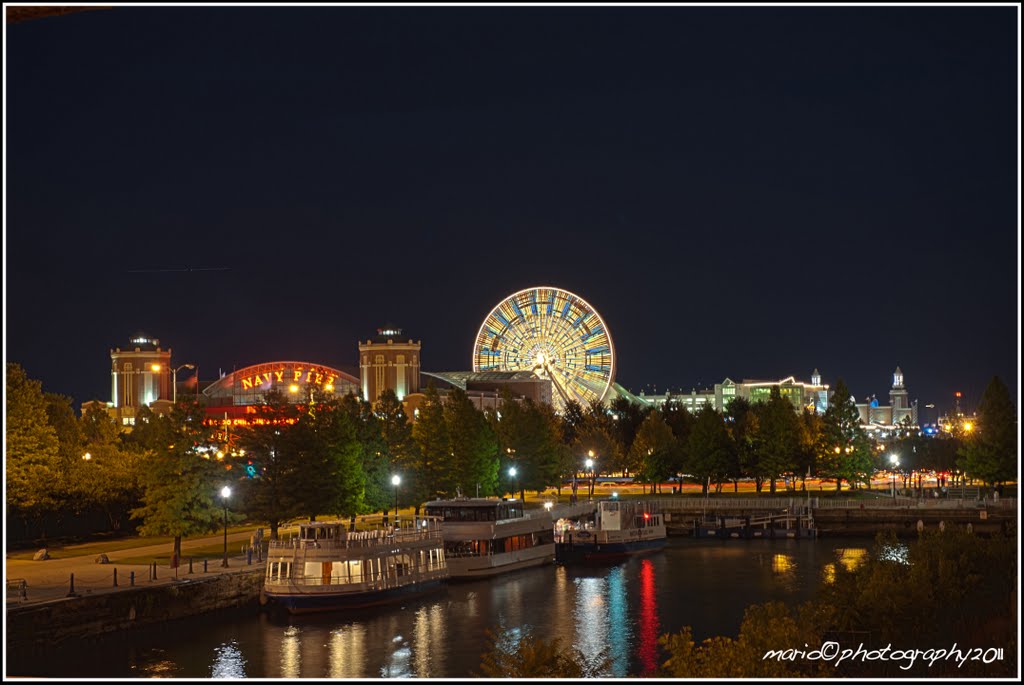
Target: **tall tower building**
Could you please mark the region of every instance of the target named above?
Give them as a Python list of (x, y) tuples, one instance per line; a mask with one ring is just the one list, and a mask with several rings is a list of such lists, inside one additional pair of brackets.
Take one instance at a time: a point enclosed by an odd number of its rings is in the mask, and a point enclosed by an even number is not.
[(363, 398), (371, 403), (376, 401), (384, 390), (390, 389), (395, 392), (399, 400), (403, 400), (408, 394), (420, 392), (420, 359), (421, 341), (402, 340), (402, 332), (400, 328), (388, 326), (378, 329), (378, 334), (375, 338), (359, 344), (360, 362), (360, 379)]
[(908, 397), (908, 393), (904, 385), (904, 378), (901, 370), (898, 365), (893, 375), (893, 385), (890, 391), (890, 404), (893, 410), (894, 415), (899, 410), (909, 409)]
[(158, 340), (139, 332), (130, 339), (130, 347), (123, 349), (119, 347), (110, 350), (111, 364), (112, 400), (109, 406), (118, 423), (127, 426), (133, 425), (136, 412), (143, 406), (150, 406), (157, 412), (164, 411), (172, 403), (171, 372), (171, 349), (161, 349)]

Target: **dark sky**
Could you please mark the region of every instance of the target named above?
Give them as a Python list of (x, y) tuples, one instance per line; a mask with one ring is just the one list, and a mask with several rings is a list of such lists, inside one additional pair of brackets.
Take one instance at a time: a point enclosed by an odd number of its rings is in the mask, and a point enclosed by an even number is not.
[[(577, 293), (598, 309), (614, 337), (618, 381), (631, 390), (702, 387), (729, 378), (808, 378), (816, 366), (829, 384), (842, 376), (858, 398), (876, 392), (886, 404), (895, 366), (904, 370), (911, 399), (948, 408), (957, 389), (972, 407), (994, 373), (1018, 396), (1019, 296), (1017, 17), (1016, 7), (840, 8), (148, 8), (87, 12), (6, 26), (6, 354), (52, 391), (109, 401), (109, 350), (141, 328), (174, 349), (174, 363), (198, 362), (204, 379), (256, 362), (291, 359), (354, 367), (357, 341), (391, 321), (422, 342), (425, 370), (468, 369), (475, 332), (488, 311), (509, 293), (533, 285), (556, 285)], [(129, 273), (134, 270), (222, 266), (226, 271)]]

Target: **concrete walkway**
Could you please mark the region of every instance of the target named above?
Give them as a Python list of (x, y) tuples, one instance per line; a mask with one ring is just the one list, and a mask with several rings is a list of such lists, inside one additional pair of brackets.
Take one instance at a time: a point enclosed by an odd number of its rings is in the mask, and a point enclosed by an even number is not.
[[(155, 581), (151, 579), (152, 565), (118, 563), (118, 559), (135, 558), (141, 556), (167, 555), (174, 543), (148, 544), (140, 537), (138, 546), (106, 553), (110, 564), (100, 564), (95, 562), (98, 552), (42, 561), (6, 558), (5, 563), (5, 576), (6, 584), (5, 607), (20, 606), (58, 600), (73, 601), (74, 597), (68, 598), (71, 574), (74, 574), (75, 592), (82, 596), (131, 589), (130, 573), (135, 572), (135, 587), (186, 582), (203, 577), (203, 561), (194, 562), (191, 576), (188, 567), (189, 550), (207, 548), (224, 540), (223, 534), (182, 540), (182, 562), (176, 570), (165, 564), (157, 564)], [(251, 531), (228, 534), (229, 567), (223, 568), (219, 558), (208, 560), (207, 575), (226, 573), (254, 572), (264, 566), (254, 556), (251, 565), (247, 563), (247, 556), (238, 550), (249, 544)], [(290, 529), (282, 527), (278, 534), (286, 537)], [(25, 580), (25, 592), (23, 597), (20, 586), (20, 580)], [(117, 588), (113, 585), (115, 568), (117, 572)], [(70, 546), (65, 552), (73, 552), (74, 548)]]

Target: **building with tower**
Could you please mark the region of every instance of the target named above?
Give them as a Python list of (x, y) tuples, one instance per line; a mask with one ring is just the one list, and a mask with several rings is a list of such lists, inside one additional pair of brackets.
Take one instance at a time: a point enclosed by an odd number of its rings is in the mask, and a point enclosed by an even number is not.
[(130, 338), (129, 346), (123, 349), (119, 347), (110, 350), (111, 368), (111, 402), (88, 402), (83, 404), (83, 411), (94, 405), (105, 409), (120, 427), (130, 427), (134, 425), (136, 415), (141, 407), (148, 406), (155, 412), (162, 413), (170, 410), (173, 392), (171, 376), (171, 348), (164, 349), (160, 347), (160, 340), (138, 332)]
[(410, 338), (402, 340), (402, 329), (390, 326), (379, 329), (376, 337), (358, 345), (359, 357), (361, 391), (363, 399), (372, 403), (376, 401), (385, 389), (393, 389), (400, 401), (410, 394), (418, 393), (420, 389), (420, 361), (421, 341), (414, 341)]
[(880, 405), (876, 396), (872, 396), (862, 403), (856, 403), (862, 425), (870, 431), (882, 434), (890, 433), (898, 427), (908, 423), (915, 428), (919, 425), (917, 400), (909, 401), (908, 392), (905, 386), (903, 372), (898, 366), (893, 374), (893, 384), (889, 393), (890, 405)]

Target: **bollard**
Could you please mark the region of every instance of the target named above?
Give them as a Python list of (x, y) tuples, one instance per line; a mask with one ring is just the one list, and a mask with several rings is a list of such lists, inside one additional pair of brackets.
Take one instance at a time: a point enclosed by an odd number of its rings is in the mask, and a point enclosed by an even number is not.
[(22, 601), (27, 601), (27, 581), (23, 579), (20, 583), (20, 596)]
[(130, 586), (134, 587), (135, 583), (135, 573), (134, 571), (130, 571)]
[(208, 559), (204, 559), (203, 562), (203, 572), (206, 573), (207, 573), (208, 563)]
[(247, 564), (250, 565), (252, 564), (252, 550), (250, 547), (247, 551)]
[(152, 578), (154, 581), (157, 580), (157, 563), (153, 561), (152, 568)]
[(113, 570), (113, 587), (118, 587), (117, 570), (116, 566)]
[(65, 596), (70, 597), (78, 597), (77, 593), (75, 592), (74, 581), (74, 573), (70, 573), (70, 592)]
[(189, 574), (193, 574), (193, 560), (190, 556), (189, 561)]

